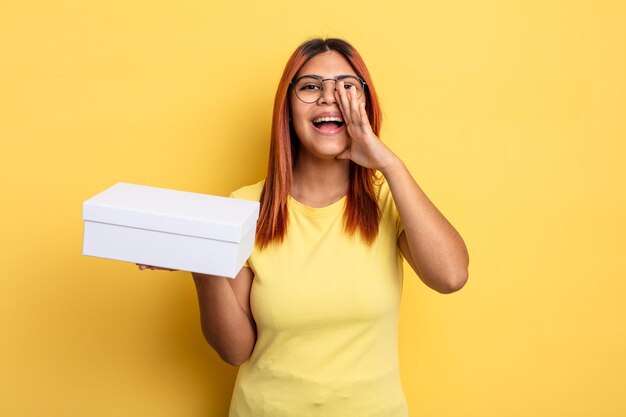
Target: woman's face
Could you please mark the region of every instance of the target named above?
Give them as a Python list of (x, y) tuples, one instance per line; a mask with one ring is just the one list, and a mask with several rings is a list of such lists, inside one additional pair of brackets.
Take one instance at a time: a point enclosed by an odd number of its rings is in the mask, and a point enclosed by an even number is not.
[[(315, 157), (325, 159), (334, 158), (349, 147), (350, 141), (337, 100), (335, 92), (335, 80), (338, 76), (351, 75), (356, 76), (355, 72), (347, 60), (339, 53), (335, 51), (329, 51), (317, 55), (310, 59), (298, 72), (296, 79), (306, 75), (314, 75), (327, 81), (323, 82), (324, 87), (318, 100), (312, 103), (306, 103), (299, 99), (295, 92), (296, 85), (291, 89), (289, 101), (293, 126), (301, 144), (300, 153), (305, 152)], [(365, 102), (365, 94), (361, 95), (359, 102)], [(314, 87), (308, 86), (309, 90)]]

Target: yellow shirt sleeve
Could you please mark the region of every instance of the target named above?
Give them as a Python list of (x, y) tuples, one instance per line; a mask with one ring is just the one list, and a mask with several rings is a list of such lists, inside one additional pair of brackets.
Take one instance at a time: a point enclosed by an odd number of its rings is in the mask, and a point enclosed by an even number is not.
[(375, 186), (377, 189), (379, 206), (381, 211), (381, 224), (386, 219), (395, 224), (396, 230), (396, 237), (399, 237), (404, 230), (404, 226), (390, 189), (388, 183), (380, 173), (380, 176), (376, 182)]
[[(232, 198), (255, 201), (260, 201), (260, 198), (264, 183), (264, 181), (257, 182), (258, 183), (240, 188), (230, 193), (229, 197)], [(250, 268), (250, 266), (247, 259), (243, 266), (243, 267)]]

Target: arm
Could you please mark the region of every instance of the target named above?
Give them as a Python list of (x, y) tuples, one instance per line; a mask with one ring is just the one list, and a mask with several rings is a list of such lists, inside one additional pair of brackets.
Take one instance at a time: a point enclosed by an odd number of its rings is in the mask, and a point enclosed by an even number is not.
[(250, 292), (253, 276), (251, 269), (243, 267), (235, 279), (192, 273), (196, 287), (199, 303), (201, 323), (203, 334), (208, 343), (213, 347), (223, 360), (235, 366), (239, 366), (250, 357), (256, 341), (256, 329), (249, 304)]
[(401, 160), (374, 134), (367, 115), (365, 97), (357, 98), (354, 88), (347, 91), (343, 88), (343, 83), (339, 82), (335, 95), (339, 107), (342, 113), (351, 142), (349, 147), (336, 157), (340, 159), (350, 159), (361, 166), (379, 170), (385, 177), (389, 185), (405, 229), (399, 237), (398, 243), (401, 251), (408, 262), (425, 284), (441, 293), (451, 293), (463, 287), (468, 277), (469, 256), (465, 245), (460, 235), (430, 201), (415, 181)]
[(399, 238), (399, 247), (407, 261), (425, 284), (431, 288), (441, 293), (452, 293), (462, 288), (468, 279), (468, 272), (469, 256), (463, 240), (459, 234), (454, 228), (431, 202), (415, 181), (402, 161), (394, 155), (385, 167), (381, 167), (381, 171), (388, 182), (397, 207), (404, 225), (404, 229)]

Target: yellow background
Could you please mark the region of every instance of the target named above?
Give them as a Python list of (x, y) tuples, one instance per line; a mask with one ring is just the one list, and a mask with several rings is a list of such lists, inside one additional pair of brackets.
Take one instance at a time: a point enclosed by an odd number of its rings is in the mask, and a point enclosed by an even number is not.
[(183, 272), (140, 272), (130, 264), (81, 256), (81, 202), (116, 182), (121, 181), (222, 195), (264, 177), (273, 97), (282, 68), (293, 49), (307, 37), (323, 35), (346, 37), (360, 50), (372, 72), (385, 114), (382, 139), (401, 156), (423, 188), (464, 236), (471, 254), (470, 281), (460, 293), (444, 296), (431, 291), (406, 269), (400, 329), (401, 371), (412, 416), (447, 417), (626, 416), (626, 281), (626, 173), (626, 6), (624, 1), (421, 1), (265, 2), (112, 0), (108, 2), (3, 0), (0, 10), (0, 172), (2, 180), (0, 258), (0, 416), (224, 416), (237, 369), (222, 363), (202, 338), (192, 280)]

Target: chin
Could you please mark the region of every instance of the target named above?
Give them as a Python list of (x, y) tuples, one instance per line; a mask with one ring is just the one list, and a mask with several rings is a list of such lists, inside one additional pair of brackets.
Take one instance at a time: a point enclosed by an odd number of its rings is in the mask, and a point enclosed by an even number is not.
[(316, 129), (306, 130), (299, 137), (300, 145), (300, 152), (305, 152), (317, 158), (324, 159), (334, 159), (348, 148), (350, 142), (346, 131), (344, 130), (336, 134), (326, 135), (322, 134)]
[[(332, 139), (334, 138), (329, 138), (327, 143), (317, 143), (317, 146), (314, 146), (313, 149), (309, 149), (310, 152), (319, 157), (323, 158), (334, 159), (348, 148), (346, 141), (337, 141)], [(328, 140), (326, 139), (321, 139), (321, 141)]]

